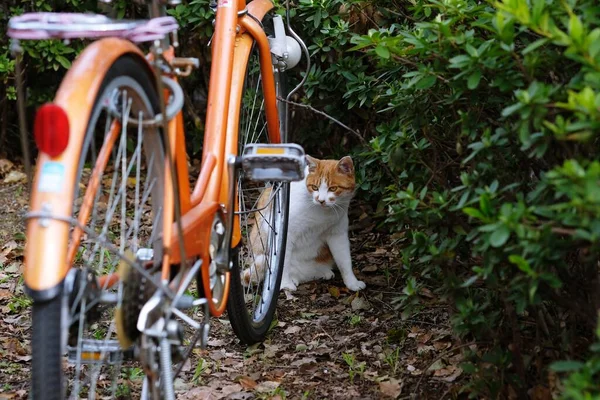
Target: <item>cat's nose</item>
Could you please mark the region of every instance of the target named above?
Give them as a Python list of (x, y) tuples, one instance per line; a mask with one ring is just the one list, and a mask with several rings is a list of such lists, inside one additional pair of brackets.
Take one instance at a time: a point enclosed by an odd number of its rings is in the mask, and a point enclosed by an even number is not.
[(326, 201), (327, 200), (317, 200), (319, 201), (321, 205), (325, 205)]

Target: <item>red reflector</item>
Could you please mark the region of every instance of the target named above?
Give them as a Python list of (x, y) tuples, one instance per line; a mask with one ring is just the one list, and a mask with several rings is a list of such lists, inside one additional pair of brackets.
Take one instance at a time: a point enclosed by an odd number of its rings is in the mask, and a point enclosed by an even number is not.
[(47, 154), (51, 157), (55, 157), (61, 154), (67, 147), (69, 139), (69, 122), (66, 112), (58, 105), (51, 103), (47, 103), (40, 107), (37, 112), (34, 124), (34, 138), (39, 150)]

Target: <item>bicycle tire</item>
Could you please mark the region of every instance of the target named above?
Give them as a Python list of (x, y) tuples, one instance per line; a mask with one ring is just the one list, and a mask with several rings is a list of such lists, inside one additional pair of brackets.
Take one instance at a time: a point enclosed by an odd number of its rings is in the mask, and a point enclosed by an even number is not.
[[(63, 331), (63, 327), (68, 323), (69, 313), (68, 295), (63, 284), (60, 294), (46, 302), (34, 301), (32, 307), (32, 362), (31, 395), (33, 400), (55, 400), (64, 399), (68, 391), (68, 380), (62, 365), (65, 348), (69, 331)], [(99, 122), (102, 103), (111, 87), (118, 85), (120, 81), (129, 82), (130, 86), (135, 86), (140, 94), (145, 96), (146, 106), (155, 114), (159, 112), (159, 102), (154, 79), (151, 72), (143, 62), (131, 55), (123, 55), (115, 61), (106, 73), (98, 90), (89, 116), (76, 178), (74, 184), (76, 188), (73, 201), (74, 205), (79, 196), (79, 185), (81, 181), (87, 154), (95, 145), (95, 123)], [(161, 149), (164, 158), (164, 152), (162, 141), (155, 139), (155, 144)], [(161, 162), (157, 157), (156, 163)]]
[[(227, 305), (228, 316), (233, 330), (241, 342), (250, 345), (264, 340), (269, 330), (275, 314), (284, 264), (289, 210), (289, 183), (283, 183), (279, 188), (279, 193), (274, 196), (271, 204), (279, 203), (280, 214), (277, 218), (279, 219), (278, 246), (274, 268), (264, 268), (263, 276), (258, 278), (257, 282), (262, 279), (263, 285), (259, 302), (265, 303), (257, 318), (255, 310), (251, 311), (247, 308), (248, 292), (246, 288), (250, 284), (244, 281), (243, 275), (245, 270), (241, 265), (242, 261), (240, 254), (248, 251), (248, 247), (253, 247), (249, 242), (248, 226), (242, 230), (242, 241), (237, 247), (231, 250), (232, 265), (229, 297)], [(256, 68), (256, 64), (251, 61), (257, 50), (254, 44), (246, 69), (246, 75), (240, 109), (240, 114), (249, 109), (248, 104), (244, 104), (245, 95), (252, 86), (249, 77), (251, 70)], [(254, 141), (245, 142), (242, 127), (244, 119), (240, 116), (239, 152), (246, 143), (267, 142), (266, 129), (262, 129), (263, 133), (263, 140), (259, 139), (260, 133), (255, 137), (253, 132)], [(278, 71), (275, 75), (277, 93), (278, 97), (284, 97), (283, 90), (285, 86), (284, 74)], [(267, 275), (270, 275), (267, 300), (263, 301), (266, 293), (264, 283), (267, 279)], [(238, 195), (244, 191), (244, 180), (239, 180), (238, 185)], [(283, 110), (283, 102), (278, 101), (278, 109)], [(245, 215), (239, 214), (241, 219), (240, 226), (244, 225), (243, 219)], [(239, 200), (240, 210), (246, 200)], [(281, 132), (282, 140), (286, 139), (286, 132)], [(273, 205), (270, 212), (275, 213)], [(256, 93), (262, 93), (257, 88)], [(280, 112), (280, 118), (284, 115)], [(264, 110), (262, 115), (264, 119)]]

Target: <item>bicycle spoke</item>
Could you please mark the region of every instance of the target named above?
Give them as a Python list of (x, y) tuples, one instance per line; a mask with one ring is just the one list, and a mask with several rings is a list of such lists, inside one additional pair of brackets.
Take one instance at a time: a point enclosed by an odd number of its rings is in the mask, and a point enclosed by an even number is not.
[[(90, 231), (82, 236), (76, 259), (76, 265), (86, 271), (82, 276), (91, 273), (98, 277), (105, 275), (99, 288), (94, 286), (94, 280), (85, 282), (84, 287), (77, 289), (69, 299), (68, 319), (72, 335), (70, 341), (69, 359), (73, 361), (68, 383), (68, 398), (80, 399), (84, 397), (89, 399), (115, 397), (119, 393), (122, 368), (128, 364), (122, 360), (122, 354), (115, 349), (117, 339), (114, 309), (123, 309), (123, 284), (114, 273), (120, 263), (122, 254), (135, 254), (142, 244), (152, 249), (163, 244), (157, 239), (162, 231), (162, 193), (163, 185), (161, 173), (164, 158), (159, 133), (154, 129), (151, 135), (141, 122), (148, 119), (147, 107), (148, 101), (140, 98), (138, 92), (131, 88), (115, 88), (106, 92), (111, 101), (118, 101), (120, 127), (114, 134), (114, 141), (108, 143), (107, 138), (115, 120), (111, 115), (113, 111), (105, 101), (95, 118), (96, 122), (88, 142), (87, 156), (80, 183), (81, 187), (94, 191), (86, 195), (91, 198), (90, 217), (83, 223)], [(107, 155), (103, 166), (94, 169), (102, 152)], [(95, 178), (98, 184), (89, 189), (89, 182)], [(154, 251), (159, 257), (163, 251)], [(82, 282), (76, 275), (76, 282)]]

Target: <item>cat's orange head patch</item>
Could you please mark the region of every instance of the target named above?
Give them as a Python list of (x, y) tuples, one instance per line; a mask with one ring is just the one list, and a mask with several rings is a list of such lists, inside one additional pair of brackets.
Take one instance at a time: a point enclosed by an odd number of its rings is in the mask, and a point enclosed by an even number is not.
[(314, 203), (323, 206), (332, 206), (341, 201), (349, 201), (354, 193), (355, 187), (355, 182), (354, 165), (351, 157), (346, 156), (339, 160), (319, 160), (307, 155), (307, 160), (309, 168), (309, 173), (306, 178), (306, 185), (308, 192), (312, 195)]

